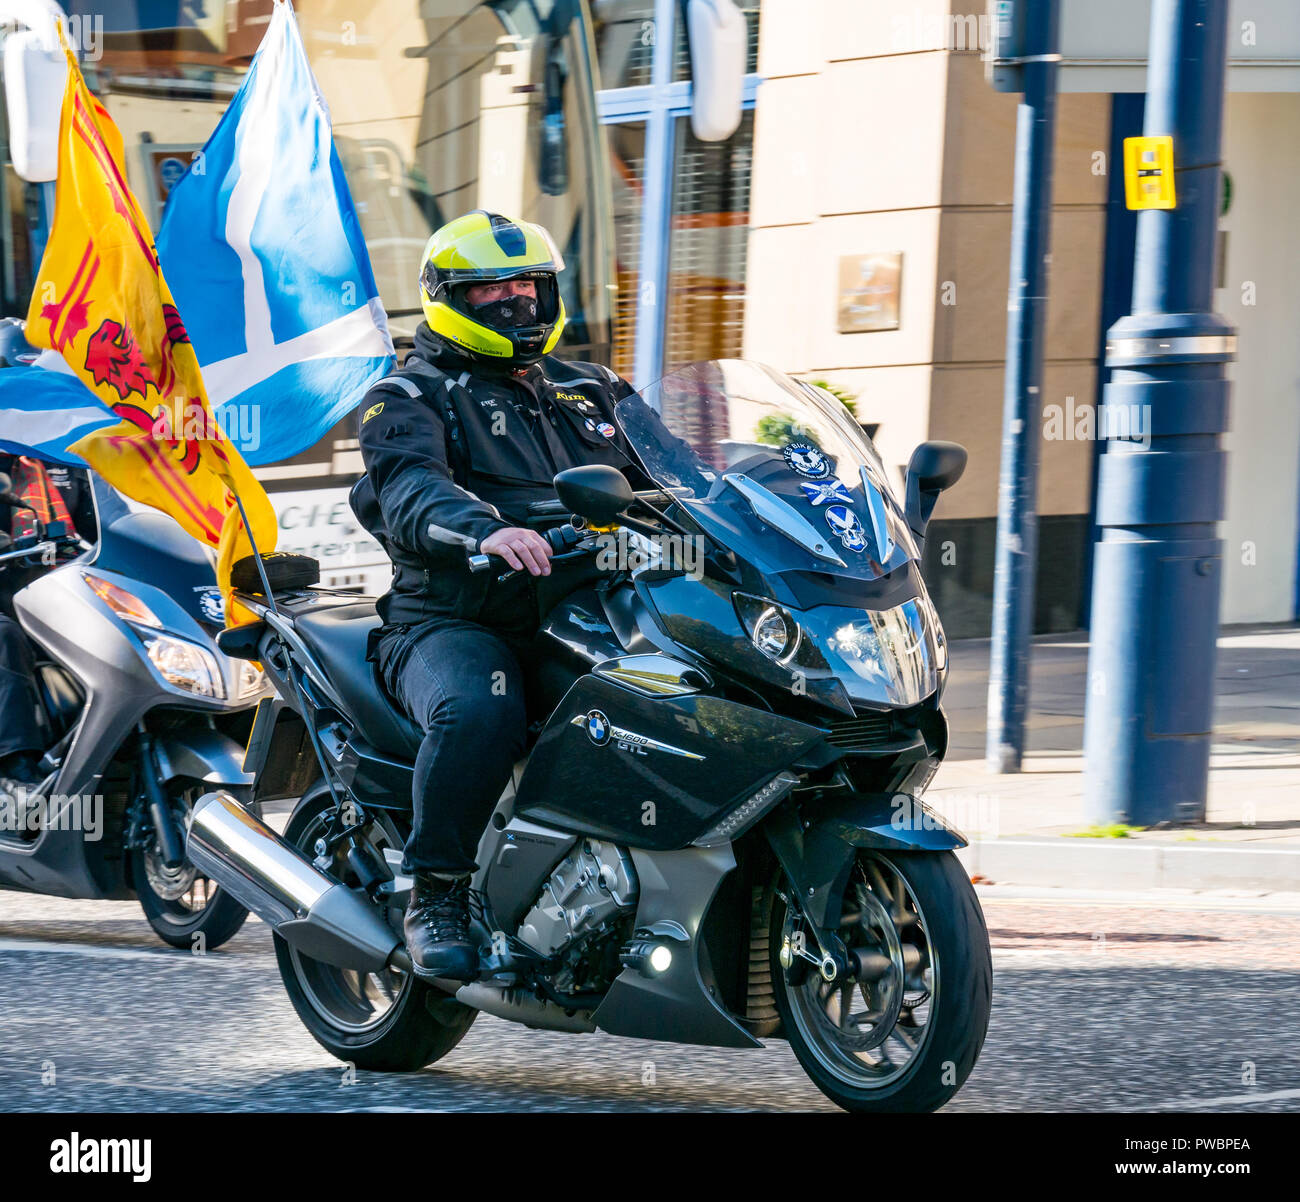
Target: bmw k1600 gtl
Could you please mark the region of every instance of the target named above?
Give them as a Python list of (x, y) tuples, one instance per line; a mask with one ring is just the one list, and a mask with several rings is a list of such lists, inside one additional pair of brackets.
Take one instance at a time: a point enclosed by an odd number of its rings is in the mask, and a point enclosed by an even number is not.
[(555, 478), (559, 504), (534, 507), (558, 555), (539, 588), (564, 585), (540, 631), (530, 695), (535, 737), (482, 836), (472, 897), (481, 973), (471, 984), (417, 980), (401, 940), (401, 916), (412, 883), (399, 870), (411, 818), (411, 771), (421, 734), (388, 700), (364, 652), (377, 618), (371, 601), (310, 588), (291, 563), (258, 592), (253, 559), (241, 565), (257, 623), (221, 635), (224, 650), (263, 662), (282, 699), (260, 705), (245, 766), (260, 773), (259, 797), (300, 796), (282, 839), (219, 790), (196, 803), (187, 848), (198, 868), (273, 925), (280, 973), (301, 1021), (328, 1051), (363, 1068), (412, 1071), (449, 1053), (481, 1010), (531, 1027), (757, 1049), (765, 1038), (786, 1038), (813, 1082), (841, 1107), (856, 1111), (930, 1110), (945, 1103), (970, 1074), (984, 1039), (992, 996), (988, 935), (972, 885), (953, 853), (965, 841), (919, 801), (947, 746), (940, 700), (946, 667), (945, 638), (919, 573), (919, 543), (938, 495), (962, 474), (966, 453), (954, 444), (926, 443), (912, 456), (901, 506), (866, 435), (829, 395), (755, 363), (719, 361), (695, 365), (620, 403), (616, 416), (657, 491), (636, 494), (613, 467), (577, 467)]

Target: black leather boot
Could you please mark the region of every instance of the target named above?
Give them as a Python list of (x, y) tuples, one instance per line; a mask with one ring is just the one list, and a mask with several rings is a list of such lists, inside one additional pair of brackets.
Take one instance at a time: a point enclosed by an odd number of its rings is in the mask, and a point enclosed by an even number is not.
[(444, 978), (471, 982), (479, 976), (477, 949), (469, 938), (468, 877), (451, 881), (425, 874), (416, 874), (409, 905), (404, 917), (404, 933), (416, 975), (425, 978)]

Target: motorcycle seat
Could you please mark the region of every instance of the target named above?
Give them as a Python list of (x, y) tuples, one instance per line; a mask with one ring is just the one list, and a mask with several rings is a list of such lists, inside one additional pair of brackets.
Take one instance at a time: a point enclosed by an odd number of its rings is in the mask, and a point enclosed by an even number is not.
[(347, 708), (360, 736), (376, 750), (403, 760), (414, 760), (423, 737), (421, 730), (390, 698), (378, 673), (377, 665), (366, 659), (369, 635), (381, 623), (372, 600), (359, 600), (320, 609), (297, 617), (293, 626), (302, 640), (318, 659)]

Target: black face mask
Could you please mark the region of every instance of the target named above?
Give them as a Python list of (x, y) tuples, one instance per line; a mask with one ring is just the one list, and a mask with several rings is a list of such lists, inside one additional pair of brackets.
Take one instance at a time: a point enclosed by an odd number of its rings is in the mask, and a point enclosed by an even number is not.
[(538, 298), (521, 295), (512, 295), (507, 297), (473, 307), (473, 314), (476, 319), (489, 326), (498, 329), (512, 329), (526, 327), (537, 324), (538, 316)]

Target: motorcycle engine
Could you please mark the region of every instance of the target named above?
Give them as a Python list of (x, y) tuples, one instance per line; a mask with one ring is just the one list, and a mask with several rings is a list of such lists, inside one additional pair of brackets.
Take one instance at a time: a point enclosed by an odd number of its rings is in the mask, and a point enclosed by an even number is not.
[(637, 876), (629, 855), (614, 843), (584, 838), (554, 870), (542, 889), (536, 903), (522, 920), (516, 937), (540, 954), (563, 962), (553, 979), (555, 986), (566, 993), (602, 988), (619, 973), (618, 950), (631, 932), (638, 894)]

